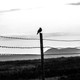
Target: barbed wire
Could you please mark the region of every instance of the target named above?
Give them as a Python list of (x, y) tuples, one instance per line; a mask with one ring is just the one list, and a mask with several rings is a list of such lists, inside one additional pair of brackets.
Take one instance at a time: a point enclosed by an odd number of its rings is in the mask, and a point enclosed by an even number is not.
[(44, 39), (42, 40), (50, 41), (54, 41), (65, 42), (80, 42), (80, 40), (63, 40), (51, 39)]
[[(58, 57), (59, 55), (79, 55), (80, 53), (54, 53), (54, 54), (50, 54), (48, 53), (46, 54), (44, 53), (44, 56), (46, 56), (46, 55), (57, 55)], [(20, 53), (18, 53), (16, 54), (16, 53), (0, 53), (0, 57), (1, 55), (35, 55), (35, 54), (20, 54)], [(38, 56), (41, 54), (38, 54)], [(37, 55), (37, 54), (36, 55)]]
[[(37, 48), (41, 48), (39, 47), (21, 47), (9, 46), (0, 46), (0, 48), (10, 48), (21, 49), (30, 49)], [(42, 47), (45, 48), (53, 48), (49, 46), (44, 46), (46, 47)]]
[[(23, 40), (40, 40), (37, 38), (27, 38), (15, 37), (4, 36), (0, 36), (2, 38), (14, 39)], [(52, 41), (65, 42), (80, 42), (80, 40), (65, 40), (53, 39), (44, 39), (43, 37), (43, 40), (48, 41)]]
[(0, 36), (2, 38), (14, 39), (23, 40), (40, 40), (36, 38), (27, 38), (15, 37), (4, 36)]

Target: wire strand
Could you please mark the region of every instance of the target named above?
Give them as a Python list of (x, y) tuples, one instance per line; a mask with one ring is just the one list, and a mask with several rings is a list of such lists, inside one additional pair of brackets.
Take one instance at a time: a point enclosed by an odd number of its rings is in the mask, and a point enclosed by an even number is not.
[(79, 42), (80, 40), (63, 40), (51, 39), (44, 39), (42, 40), (50, 41), (54, 41), (65, 42)]
[[(14, 39), (23, 40), (40, 40), (37, 38), (26, 38), (14, 37), (2, 36), (0, 36), (2, 38)], [(51, 41), (64, 42), (80, 42), (80, 40), (64, 40), (52, 39), (44, 39), (43, 37), (43, 41)]]
[(14, 39), (23, 40), (40, 40), (36, 38), (27, 38), (15, 37), (4, 36), (0, 36), (2, 38)]
[[(39, 47), (21, 47), (9, 46), (0, 46), (0, 48), (9, 48), (20, 49), (30, 49), (37, 48), (41, 48)], [(46, 46), (44, 47), (42, 48), (51, 48), (53, 47)]]

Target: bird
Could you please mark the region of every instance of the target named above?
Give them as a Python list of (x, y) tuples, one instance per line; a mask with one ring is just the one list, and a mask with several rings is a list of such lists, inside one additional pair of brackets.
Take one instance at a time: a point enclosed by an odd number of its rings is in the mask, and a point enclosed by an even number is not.
[(40, 27), (37, 32), (37, 34), (41, 32), (42, 32), (42, 28)]

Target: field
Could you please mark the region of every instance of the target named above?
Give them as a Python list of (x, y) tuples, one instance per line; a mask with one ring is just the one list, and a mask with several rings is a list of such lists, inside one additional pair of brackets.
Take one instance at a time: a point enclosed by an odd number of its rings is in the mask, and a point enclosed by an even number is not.
[[(28, 60), (12, 61), (1, 61), (0, 64), (0, 80), (41, 80), (41, 63), (40, 59), (35, 59), (37, 60)], [(60, 57), (62, 58), (57, 58), (45, 59), (44, 63), (45, 62), (44, 66), (45, 72), (45, 80), (80, 80), (80, 57), (66, 57), (68, 58)]]

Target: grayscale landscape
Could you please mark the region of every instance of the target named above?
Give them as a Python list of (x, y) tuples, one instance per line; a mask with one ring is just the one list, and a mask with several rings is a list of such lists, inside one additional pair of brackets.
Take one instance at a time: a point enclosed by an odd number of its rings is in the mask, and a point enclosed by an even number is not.
[(0, 0), (0, 80), (80, 80), (80, 0)]

